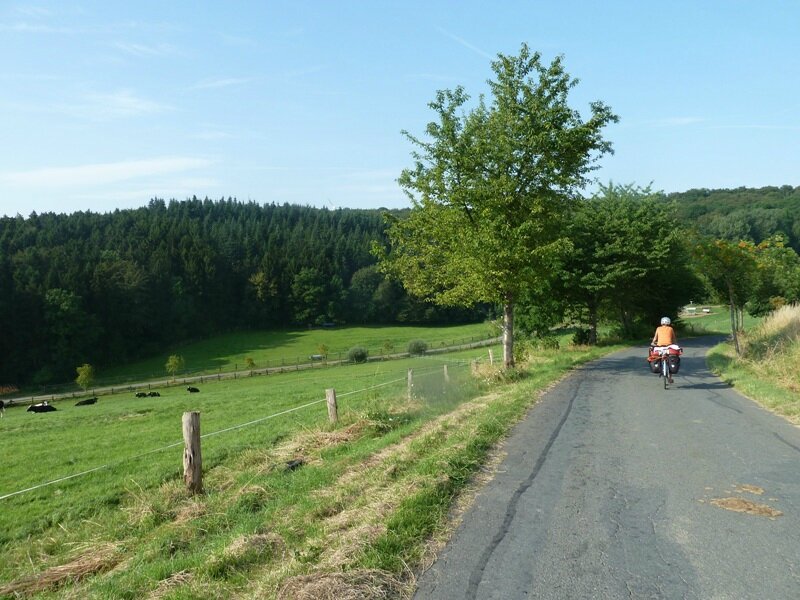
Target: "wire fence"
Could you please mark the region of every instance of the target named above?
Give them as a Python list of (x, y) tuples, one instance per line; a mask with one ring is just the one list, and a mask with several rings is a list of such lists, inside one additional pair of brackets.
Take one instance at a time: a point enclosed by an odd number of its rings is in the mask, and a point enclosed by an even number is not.
[[(25, 404), (33, 404), (45, 401), (53, 402), (59, 400), (80, 398), (88, 395), (96, 397), (124, 393), (149, 392), (154, 390), (222, 380), (284, 373), (295, 371), (329, 368), (353, 363), (346, 357), (346, 352), (340, 352), (320, 360), (308, 358), (302, 363), (298, 357), (293, 364), (286, 363), (281, 358), (281, 364), (268, 365), (256, 368), (240, 368), (237, 363), (232, 370), (218, 370), (214, 372), (206, 370), (192, 371), (184, 371), (181, 375), (171, 378), (157, 377), (149, 378), (144, 376), (137, 378), (127, 377), (124, 382), (93, 387), (90, 391), (79, 389), (74, 383), (46, 388), (41, 393), (20, 395), (5, 400), (6, 406)], [(499, 341), (497, 337), (482, 338), (474, 336), (447, 343), (443, 342), (437, 347), (429, 348), (425, 351), (428, 356), (493, 345)], [(390, 354), (369, 355), (366, 360), (370, 362), (401, 359), (414, 356), (407, 351)]]
[[(180, 440), (165, 445), (74, 473), (57, 477), (41, 483), (0, 495), (0, 501), (91, 474), (125, 464), (150, 455), (183, 445), (184, 441)], [(201, 439), (209, 438), (256, 425), (275, 418), (297, 412), (327, 401), (325, 397), (296, 406), (201, 435)], [(338, 393), (337, 398), (342, 398), (362, 394), (390, 386), (411, 381), (406, 376), (398, 378), (394, 378), (359, 389)], [(463, 367), (472, 364), (474, 360), (450, 360), (415, 369), (416, 377), (422, 378), (439, 373), (443, 364), (447, 364), (454, 367)]]

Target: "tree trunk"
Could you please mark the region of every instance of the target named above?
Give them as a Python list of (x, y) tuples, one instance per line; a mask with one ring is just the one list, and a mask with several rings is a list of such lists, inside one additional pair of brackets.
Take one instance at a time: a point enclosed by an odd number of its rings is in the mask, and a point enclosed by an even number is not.
[(513, 300), (509, 294), (504, 305), (503, 340), (503, 351), (504, 365), (506, 369), (515, 367), (513, 351), (513, 323), (514, 319), (513, 314)]
[(597, 314), (597, 309), (596, 305), (592, 304), (589, 307), (590, 332), (588, 341), (589, 345), (597, 345), (597, 325), (598, 321)]
[(732, 337), (736, 354), (737, 356), (741, 356), (741, 351), (738, 338), (737, 308), (736, 307), (732, 283), (728, 281), (730, 309), (730, 316), (732, 332)]

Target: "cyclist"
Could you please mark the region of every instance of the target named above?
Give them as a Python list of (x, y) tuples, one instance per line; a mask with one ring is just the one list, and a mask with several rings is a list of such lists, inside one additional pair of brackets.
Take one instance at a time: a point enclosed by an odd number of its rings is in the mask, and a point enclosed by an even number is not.
[[(652, 346), (661, 347), (669, 346), (674, 344), (677, 345), (677, 336), (671, 324), (671, 319), (668, 317), (661, 317), (660, 326), (656, 328), (651, 344)], [(669, 383), (674, 383), (671, 373), (669, 376)]]
[(675, 332), (671, 325), (671, 321), (669, 317), (663, 317), (660, 322), (661, 324), (656, 330), (650, 345), (657, 346), (668, 346), (672, 344), (677, 344), (677, 337)]

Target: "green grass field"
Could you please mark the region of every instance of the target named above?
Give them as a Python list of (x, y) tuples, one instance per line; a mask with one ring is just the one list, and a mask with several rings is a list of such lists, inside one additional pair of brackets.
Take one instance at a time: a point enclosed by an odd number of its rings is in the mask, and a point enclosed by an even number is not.
[(410, 340), (423, 339), (431, 349), (488, 339), (496, 334), (488, 323), (436, 327), (396, 326), (370, 326), (324, 329), (275, 330), (231, 333), (165, 350), (163, 354), (141, 361), (103, 370), (97, 373), (97, 385), (133, 382), (166, 377), (165, 364), (169, 354), (183, 355), (186, 374), (210, 374), (245, 369), (246, 359), (251, 358), (258, 369), (306, 363), (311, 355), (320, 354), (320, 346), (326, 346), (328, 358), (333, 361), (346, 358), (348, 350), (355, 346), (366, 347), (372, 357), (385, 355), (388, 347), (390, 353), (405, 353)]
[[(727, 306), (709, 305), (711, 312), (708, 314), (699, 313), (695, 315), (681, 315), (681, 319), (684, 327), (683, 331), (684, 335), (692, 336), (697, 335), (722, 334), (731, 334), (730, 314)], [(744, 326), (747, 330), (758, 323), (759, 319), (753, 317), (745, 313), (744, 318)]]
[[(0, 475), (0, 527), (0, 594), (42, 598), (138, 598), (277, 597), (280, 585), (293, 585), (304, 573), (351, 570), (354, 577), (379, 573), (393, 581), (406, 581), (407, 565), (419, 564), (428, 538), (443, 526), (454, 495), (466, 485), (490, 448), (533, 402), (538, 392), (575, 364), (612, 350), (584, 348), (540, 351), (518, 383), (509, 383), (487, 366), (472, 374), (471, 359), (487, 357), (487, 348), (453, 353), (207, 383), (191, 396), (181, 388), (164, 389), (160, 398), (135, 399), (130, 395), (102, 397), (96, 405), (80, 408), (65, 400), (54, 413), (34, 414), (12, 407), (0, 422), (0, 451), (7, 457)], [(181, 415), (188, 410), (200, 410), (206, 494), (191, 498), (182, 486)], [(335, 427), (326, 420), (325, 388), (338, 390), (340, 421)], [(307, 462), (296, 472), (285, 472), (285, 461), (300, 456)], [(407, 400), (407, 369), (414, 372), (414, 398)], [(450, 382), (445, 384), (443, 365), (447, 364)]]
[(181, 417), (185, 411), (200, 411), (204, 436), (314, 402), (304, 409), (213, 436), (204, 443), (204, 463), (210, 467), (247, 448), (270, 445), (298, 428), (317, 426), (326, 420), (325, 389), (334, 388), (340, 396), (341, 410), (363, 411), (376, 399), (404, 392), (408, 368), (417, 372), (417, 378), (443, 377), (443, 365), (456, 361), (449, 369), (464, 370), (465, 359), (487, 355), (486, 348), (450, 355), (370, 363), (206, 383), (199, 394), (190, 394), (182, 387), (162, 389), (160, 398), (134, 398), (131, 393), (101, 397), (96, 405), (77, 407), (72, 399), (54, 403), (57, 412), (40, 414), (28, 413), (23, 406), (10, 408), (0, 423), (0, 454), (11, 457), (0, 471), (0, 497), (47, 482), (104, 466), (95, 472), (4, 499), (4, 510), (0, 512), (0, 542), (39, 533), (59, 522), (88, 517), (97, 508), (117, 505), (128, 488), (148, 488), (177, 475), (181, 467), (182, 446)]

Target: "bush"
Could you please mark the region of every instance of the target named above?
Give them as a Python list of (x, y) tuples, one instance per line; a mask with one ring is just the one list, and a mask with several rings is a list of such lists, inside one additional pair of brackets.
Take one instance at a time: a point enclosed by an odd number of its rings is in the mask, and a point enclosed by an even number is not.
[(532, 341), (526, 338), (520, 338), (514, 342), (513, 354), (515, 363), (520, 363), (529, 360), (532, 354), (534, 347)]
[(426, 353), (428, 349), (428, 344), (423, 340), (413, 340), (409, 342), (408, 349), (408, 353), (411, 355), (422, 355)]
[(535, 348), (539, 349), (552, 350), (558, 350), (560, 346), (559, 338), (552, 334), (548, 335), (539, 336), (533, 341)]
[(368, 350), (363, 347), (357, 346), (350, 349), (347, 354), (347, 357), (350, 362), (357, 363), (362, 363), (367, 361), (368, 357)]
[(577, 328), (574, 333), (572, 339), (572, 343), (575, 345), (588, 345), (590, 338), (591, 334), (591, 330), (587, 328)]

